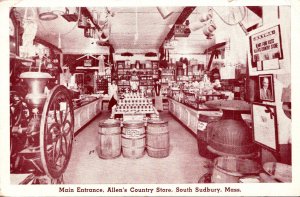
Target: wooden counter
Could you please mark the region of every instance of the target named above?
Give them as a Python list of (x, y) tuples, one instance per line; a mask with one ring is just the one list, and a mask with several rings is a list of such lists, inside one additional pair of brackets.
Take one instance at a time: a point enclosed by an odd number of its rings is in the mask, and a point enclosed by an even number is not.
[(81, 128), (85, 125), (100, 113), (101, 111), (102, 98), (101, 98), (94, 100), (79, 107), (74, 110), (74, 117), (75, 121), (74, 126), (74, 133), (78, 132)]
[(193, 134), (197, 135), (198, 123), (199, 115), (201, 114), (205, 114), (214, 113), (217, 111), (215, 110), (208, 109), (206, 108), (197, 110), (183, 104), (170, 98), (168, 98), (169, 102), (169, 112), (186, 127), (193, 132)]

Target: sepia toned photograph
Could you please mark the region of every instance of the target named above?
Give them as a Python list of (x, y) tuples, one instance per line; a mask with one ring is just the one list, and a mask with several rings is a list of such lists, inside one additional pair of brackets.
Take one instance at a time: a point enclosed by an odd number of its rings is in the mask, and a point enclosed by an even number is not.
[[(9, 117), (6, 148), (10, 154), (4, 156), (7, 165), (4, 194), (13, 194), (6, 188), (15, 188), (21, 185), (41, 187), (52, 185), (52, 195), (141, 195), (145, 196), (162, 195), (244, 195), (246, 184), (253, 183), (259, 187), (267, 183), (277, 184), (282, 183), (293, 184), (292, 155), (291, 80), (291, 5), (214, 5), (126, 6), (94, 5), (52, 6), (28, 5), (21, 2), (7, 7), (8, 41), (7, 66), (9, 84), (5, 84), (9, 92)], [(259, 94), (259, 102), (253, 98)], [(39, 190), (35, 195), (44, 195)]]
[(274, 88), (273, 75), (271, 74), (267, 74), (269, 75), (259, 75), (259, 79), (260, 93), (260, 100), (263, 101), (274, 101), (275, 99)]

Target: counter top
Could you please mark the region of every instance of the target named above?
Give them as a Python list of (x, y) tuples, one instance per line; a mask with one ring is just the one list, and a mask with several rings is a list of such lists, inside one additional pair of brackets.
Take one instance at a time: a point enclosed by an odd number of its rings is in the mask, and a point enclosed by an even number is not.
[(74, 110), (78, 109), (79, 108), (89, 104), (97, 100), (101, 99), (103, 98), (89, 97), (85, 97), (87, 98), (77, 99), (73, 99), (73, 104)]
[(198, 106), (200, 107), (198, 108), (197, 108), (190, 106), (185, 103), (180, 102), (175, 100), (175, 99), (169, 97), (168, 99), (174, 102), (176, 102), (181, 105), (183, 105), (191, 109), (192, 110), (196, 111), (194, 112), (209, 111), (216, 111), (216, 109), (214, 109), (210, 108), (203, 104)]

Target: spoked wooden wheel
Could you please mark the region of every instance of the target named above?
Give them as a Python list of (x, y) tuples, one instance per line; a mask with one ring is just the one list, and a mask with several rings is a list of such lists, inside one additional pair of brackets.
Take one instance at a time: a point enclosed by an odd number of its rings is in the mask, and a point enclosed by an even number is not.
[(45, 103), (42, 114), (41, 118), (40, 129), (40, 145), (41, 159), (43, 167), (45, 172), (50, 178), (55, 179), (59, 179), (65, 171), (71, 156), (72, 147), (74, 131), (74, 114), (72, 101), (68, 89), (61, 85), (54, 87), (51, 91)]

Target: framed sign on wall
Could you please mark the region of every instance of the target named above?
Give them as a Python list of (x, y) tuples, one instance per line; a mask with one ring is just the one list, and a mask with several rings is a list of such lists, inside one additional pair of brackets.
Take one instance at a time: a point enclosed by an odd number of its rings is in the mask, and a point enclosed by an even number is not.
[(253, 35), (249, 37), (250, 47), (251, 59), (252, 67), (254, 68), (256, 67), (258, 71), (267, 70), (273, 70), (280, 69), (279, 59), (283, 59), (283, 55), (282, 42), (281, 36), (280, 25), (276, 25), (276, 26), (266, 29)]
[(258, 77), (259, 81), (260, 95), (260, 100), (263, 101), (268, 101), (273, 102), (275, 101), (275, 97), (274, 86), (273, 74), (266, 74), (264, 75), (259, 75)]
[(277, 120), (276, 107), (274, 106), (258, 103), (253, 103), (252, 108), (253, 132), (253, 136), (254, 142), (265, 148), (275, 152), (278, 152), (279, 147), (278, 136), (278, 129)]

